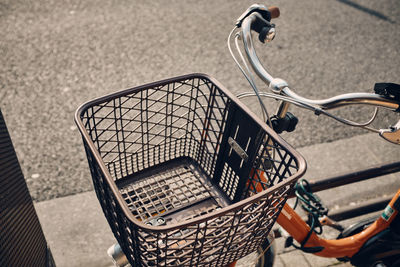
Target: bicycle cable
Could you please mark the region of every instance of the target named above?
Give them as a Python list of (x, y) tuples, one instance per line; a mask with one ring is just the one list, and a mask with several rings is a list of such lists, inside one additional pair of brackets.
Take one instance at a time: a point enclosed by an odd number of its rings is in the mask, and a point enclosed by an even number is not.
[(312, 193), (310, 186), (307, 180), (301, 179), (296, 183), (295, 187), (295, 191), (296, 199), (293, 209), (295, 209), (300, 201), (302, 210), (307, 211), (308, 219), (308, 224), (310, 229), (306, 236), (299, 246), (293, 243), (293, 238), (291, 237), (287, 239), (286, 238), (285, 247), (293, 246), (294, 248), (299, 249), (303, 251), (315, 253), (321, 250), (321, 247), (305, 247), (305, 246), (314, 231), (318, 235), (322, 234), (323, 230), (321, 222), (319, 220), (320, 217), (327, 216), (328, 210), (322, 203), (321, 199), (316, 195)]
[(235, 63), (238, 67), (249, 83), (255, 93), (249, 96), (248, 93), (243, 93), (236, 96), (239, 98), (250, 96), (255, 96), (257, 97), (262, 110), (263, 120), (268, 122), (269, 125), (272, 126), (271, 120), (268, 114), (267, 108), (265, 106), (260, 96), (277, 99), (291, 103), (302, 108), (305, 108), (314, 111), (314, 114), (318, 115), (322, 114), (331, 118), (346, 125), (355, 127), (359, 127), (376, 133), (380, 133), (380, 130), (368, 126), (377, 118), (378, 108), (376, 107), (372, 116), (371, 119), (364, 123), (359, 123), (354, 121), (339, 117), (320, 108), (301, 101), (301, 100), (288, 97), (281, 95), (268, 93), (259, 91), (255, 83), (251, 72), (244, 58), (237, 40), (241, 37), (239, 33), (235, 33), (235, 41), (236, 49), (247, 71), (247, 73), (241, 65), (234, 54), (230, 44), (233, 33), (240, 27), (235, 26), (230, 33), (227, 40), (227, 45), (230, 53)]
[[(346, 125), (350, 126), (363, 128), (370, 131), (374, 132), (379, 133), (380, 131), (369, 126), (376, 118), (378, 112), (378, 108), (375, 108), (374, 113), (371, 118), (371, 119), (364, 123), (360, 123), (352, 121), (347, 119), (341, 118), (320, 108), (315, 107), (312, 105), (306, 103), (299, 100), (284, 96), (271, 93), (264, 92), (260, 92), (259, 94), (261, 98), (262, 97), (275, 98), (273, 99), (281, 100), (312, 111), (317, 115), (324, 115), (336, 120)], [(253, 92), (244, 92), (236, 96), (240, 99), (241, 98), (253, 96)]]
[(241, 54), (240, 48), (238, 42), (238, 38), (240, 37), (239, 33), (236, 33), (235, 38), (235, 43), (238, 54), (239, 54), (242, 61), (247, 70), (247, 74), (246, 72), (241, 65), (235, 56), (232, 50), (230, 42), (232, 38), (232, 35), (238, 27), (236, 25), (230, 33), (228, 37), (227, 43), (229, 51), (234, 61), (238, 67), (249, 83), (258, 99), (260, 105), (262, 110), (263, 120), (264, 121), (268, 121), (269, 125), (272, 126), (272, 125), (267, 109), (264, 104), (261, 98), (259, 93), (260, 93), (257, 87), (251, 74), (251, 72), (247, 64), (246, 63), (242, 53)]

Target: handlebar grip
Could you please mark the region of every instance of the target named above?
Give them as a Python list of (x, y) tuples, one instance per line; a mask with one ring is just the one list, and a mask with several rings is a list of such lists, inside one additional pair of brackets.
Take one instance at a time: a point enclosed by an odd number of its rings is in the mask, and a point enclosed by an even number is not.
[(268, 22), (272, 19), (278, 18), (280, 14), (279, 8), (274, 6), (267, 8), (266, 6), (258, 4), (253, 4), (238, 18), (235, 25), (238, 27), (241, 27), (242, 22), (250, 15), (255, 12), (260, 14), (264, 20), (268, 21)]
[(271, 19), (274, 19), (279, 17), (280, 15), (280, 11), (278, 7), (272, 6), (273, 7), (269, 7), (268, 10), (269, 11), (271, 15)]

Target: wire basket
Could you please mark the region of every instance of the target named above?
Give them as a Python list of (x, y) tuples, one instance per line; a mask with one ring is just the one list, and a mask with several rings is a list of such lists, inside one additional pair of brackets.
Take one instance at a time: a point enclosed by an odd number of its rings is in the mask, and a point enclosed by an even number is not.
[(97, 196), (114, 234), (132, 266), (224, 266), (256, 250), (266, 239), (295, 182), (305, 171), (305, 160), (215, 80), (203, 74), (192, 74), (149, 84), (109, 95), (84, 104), (78, 109), (75, 119), (82, 136)]

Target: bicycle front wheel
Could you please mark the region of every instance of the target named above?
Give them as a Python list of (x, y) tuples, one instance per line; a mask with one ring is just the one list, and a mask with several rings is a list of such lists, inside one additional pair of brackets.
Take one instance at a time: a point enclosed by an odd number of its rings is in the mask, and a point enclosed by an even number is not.
[(238, 261), (235, 267), (245, 267), (249, 266), (260, 267), (272, 267), (274, 263), (276, 252), (275, 242), (272, 239), (268, 238), (266, 242), (261, 246), (257, 249), (257, 251), (243, 258)]

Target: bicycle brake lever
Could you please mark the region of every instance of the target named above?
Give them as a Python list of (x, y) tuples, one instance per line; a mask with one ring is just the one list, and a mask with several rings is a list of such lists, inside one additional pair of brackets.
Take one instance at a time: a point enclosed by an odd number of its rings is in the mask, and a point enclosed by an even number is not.
[(396, 125), (392, 126), (388, 129), (381, 129), (379, 135), (389, 142), (396, 144), (400, 144), (400, 120), (399, 120)]

